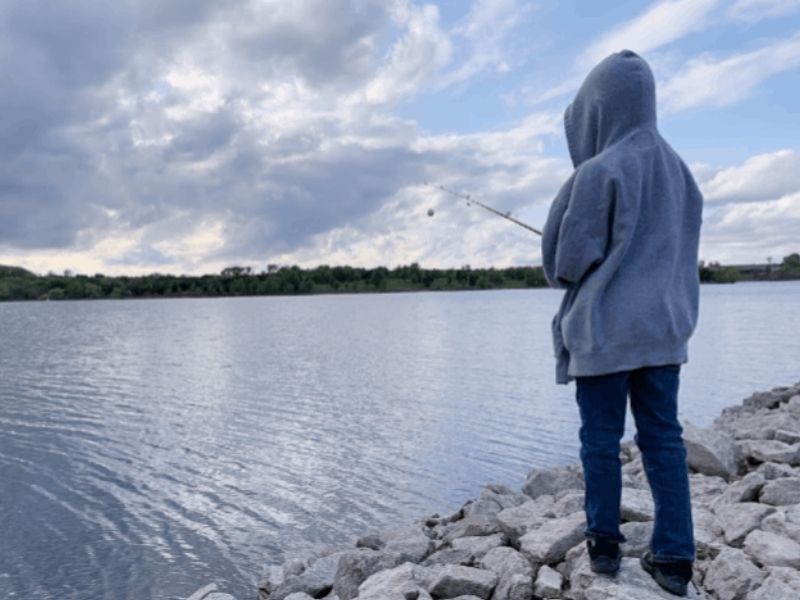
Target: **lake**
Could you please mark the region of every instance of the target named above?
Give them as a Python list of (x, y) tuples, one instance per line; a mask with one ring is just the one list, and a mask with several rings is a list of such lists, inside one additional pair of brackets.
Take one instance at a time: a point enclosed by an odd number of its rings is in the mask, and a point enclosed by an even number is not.
[[(265, 566), (308, 547), (349, 543), (368, 530), (404, 524), (424, 515), (454, 511), (491, 481), (519, 487), (530, 468), (564, 464), (578, 460), (575, 385), (555, 386), (550, 328), (562, 291), (534, 290), (330, 296), (10, 303), (0, 305), (0, 597), (28, 599), (112, 599), (183, 598), (211, 580), (242, 600), (256, 598), (255, 582)], [(681, 377), (681, 416), (699, 425), (708, 425), (721, 409), (756, 391), (800, 380), (800, 282), (746, 283), (701, 287), (700, 318)]]

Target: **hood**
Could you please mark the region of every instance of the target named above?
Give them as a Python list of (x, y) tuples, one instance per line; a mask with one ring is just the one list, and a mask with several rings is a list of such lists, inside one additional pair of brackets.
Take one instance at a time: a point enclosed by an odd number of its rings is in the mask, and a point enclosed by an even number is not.
[(573, 165), (577, 168), (580, 164), (602, 152), (638, 127), (656, 126), (656, 108), (655, 85), (653, 73), (645, 60), (631, 50), (623, 50), (609, 56), (595, 66), (585, 79), (572, 103), (567, 107), (564, 117), (566, 136)]

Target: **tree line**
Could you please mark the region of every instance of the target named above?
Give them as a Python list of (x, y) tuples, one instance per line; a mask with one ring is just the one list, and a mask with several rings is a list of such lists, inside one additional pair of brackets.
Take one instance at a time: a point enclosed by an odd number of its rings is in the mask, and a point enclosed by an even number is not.
[[(68, 271), (61, 274), (37, 275), (20, 267), (0, 265), (0, 301), (121, 298), (242, 296), (415, 291), (424, 290), (475, 290), (549, 287), (541, 267), (473, 268), (468, 265), (451, 269), (424, 269), (417, 263), (390, 268), (385, 267), (369, 268), (323, 265), (308, 269), (292, 266), (269, 265), (259, 273), (250, 267), (230, 266), (215, 274), (196, 276), (157, 273), (141, 276), (73, 275)], [(744, 280), (763, 279), (767, 280), (800, 279), (800, 254), (794, 253), (784, 258), (780, 265), (755, 265), (748, 268), (700, 262), (699, 279), (705, 283), (727, 283)]]
[(456, 290), (547, 287), (541, 267), (482, 268), (424, 269), (417, 262), (390, 269), (385, 267), (367, 268), (322, 265), (315, 268), (305, 269), (295, 266), (279, 267), (271, 264), (265, 271), (256, 273), (249, 267), (228, 267), (219, 273), (199, 276), (158, 274), (139, 276), (74, 275), (69, 272), (39, 276), (19, 267), (0, 267), (0, 300), (40, 300), (168, 297), (198, 297), (383, 292), (430, 290)]

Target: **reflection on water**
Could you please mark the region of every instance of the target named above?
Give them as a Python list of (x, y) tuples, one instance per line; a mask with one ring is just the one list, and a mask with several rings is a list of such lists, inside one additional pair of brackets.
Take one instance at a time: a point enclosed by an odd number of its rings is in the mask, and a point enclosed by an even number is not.
[[(284, 551), (351, 541), (369, 528), (404, 523), (420, 515), (456, 509), (490, 481), (519, 486), (530, 467), (566, 463), (577, 459), (577, 419), (573, 386), (555, 386), (549, 323), (562, 294), (555, 290), (339, 296), (0, 304), (0, 598), (183, 598), (212, 578), (241, 598), (253, 598), (256, 579), (265, 563), (281, 561)], [(720, 409), (755, 390), (798, 381), (800, 282), (702, 287), (700, 322), (681, 375), (682, 414), (698, 424), (707, 425)]]

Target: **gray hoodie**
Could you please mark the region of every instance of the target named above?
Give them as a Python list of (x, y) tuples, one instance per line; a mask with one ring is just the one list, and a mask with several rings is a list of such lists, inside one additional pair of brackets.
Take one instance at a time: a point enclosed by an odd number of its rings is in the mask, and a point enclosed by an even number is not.
[(556, 383), (566, 384), (577, 376), (598, 375), (641, 367), (688, 362), (687, 343), (697, 324), (699, 299), (698, 250), (703, 198), (687, 166), (661, 136), (656, 126), (656, 104), (654, 76), (646, 62), (634, 52), (625, 50), (607, 57), (590, 72), (564, 116), (568, 147), (575, 169), (552, 203), (543, 232), (543, 268), (550, 287), (566, 289), (560, 308), (551, 323), (556, 360)]

